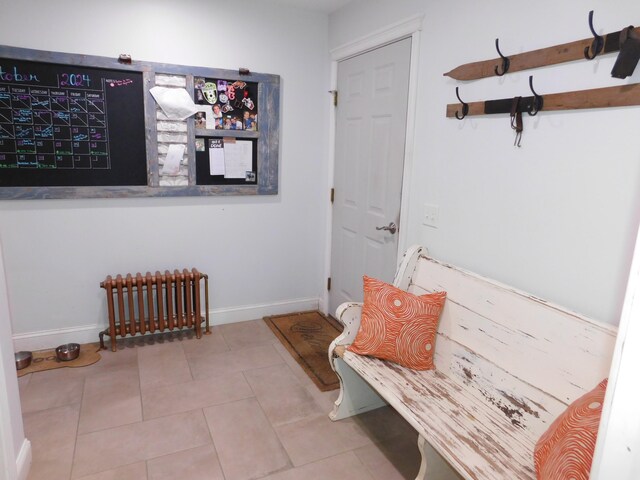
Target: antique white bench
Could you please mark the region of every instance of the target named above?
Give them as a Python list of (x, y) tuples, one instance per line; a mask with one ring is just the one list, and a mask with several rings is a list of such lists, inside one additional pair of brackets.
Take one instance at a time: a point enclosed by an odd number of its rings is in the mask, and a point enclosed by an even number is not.
[(337, 308), (336, 316), (345, 326), (344, 332), (329, 347), (329, 359), (340, 380), (340, 394), (329, 417), (338, 420), (389, 404), (406, 419), (419, 434), (418, 445), (423, 456), (418, 479), (430, 478), (426, 441), (462, 478), (496, 480), (535, 479), (533, 452), (536, 441), (553, 421), (572, 401), (593, 388), (608, 375), (616, 334), (614, 327), (596, 322), (506, 286), (427, 257), (423, 247), (415, 246), (407, 250), (393, 285), (415, 294), (445, 290), (447, 298), (440, 322), (435, 350), (435, 370), (419, 372), (387, 362), (346, 351), (344, 347), (352, 343), (359, 327), (362, 304), (346, 303)]

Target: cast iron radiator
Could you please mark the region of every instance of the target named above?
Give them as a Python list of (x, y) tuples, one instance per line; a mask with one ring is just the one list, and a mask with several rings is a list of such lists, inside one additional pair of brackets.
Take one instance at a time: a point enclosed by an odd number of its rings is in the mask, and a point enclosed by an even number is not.
[(201, 295), (201, 284), (204, 280), (204, 288), (206, 323), (206, 333), (209, 333), (208, 294), (208, 276), (194, 268), (190, 271), (184, 268), (181, 272), (177, 269), (172, 273), (167, 270), (163, 273), (157, 271), (153, 276), (149, 271), (144, 276), (140, 273), (123, 276), (119, 274), (114, 278), (108, 275), (100, 285), (106, 292), (109, 327), (99, 334), (101, 349), (105, 349), (104, 334), (111, 336), (111, 349), (115, 352), (117, 348), (115, 340), (117, 336), (123, 337), (130, 335), (152, 333), (185, 328), (194, 328), (197, 338), (201, 338), (202, 332)]

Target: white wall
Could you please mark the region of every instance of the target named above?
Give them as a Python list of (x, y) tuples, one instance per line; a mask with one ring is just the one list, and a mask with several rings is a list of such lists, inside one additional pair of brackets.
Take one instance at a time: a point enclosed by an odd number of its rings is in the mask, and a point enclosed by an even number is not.
[[(637, 133), (640, 110), (636, 107), (585, 111), (543, 112), (534, 118), (525, 115), (522, 148), (515, 148), (508, 116), (472, 117), (462, 122), (445, 118), (446, 103), (456, 103), (455, 88), (459, 84), (464, 101), (477, 101), (529, 95), (528, 76), (534, 74), (534, 87), (542, 94), (634, 83), (640, 81), (640, 67), (630, 79), (622, 81), (609, 77), (616, 55), (607, 55), (592, 62), (582, 61), (470, 82), (457, 82), (441, 75), (460, 64), (497, 57), (493, 41), (499, 36), (501, 49), (507, 55), (589, 37), (588, 11), (595, 8), (595, 27), (603, 34), (640, 22), (640, 4), (637, 0), (607, 1), (552, 1), (494, 0), (483, 2), (452, 0), (445, 2), (421, 0), (358, 0), (330, 16), (329, 48), (339, 47), (383, 27), (417, 14), (425, 14), (420, 50), (414, 169), (410, 189), (408, 243), (424, 243), (435, 257), (510, 284), (600, 320), (618, 324), (640, 210), (640, 141)], [(440, 226), (436, 229), (421, 224), (423, 203), (440, 205)]]
[[(323, 291), (322, 271), (325, 233), (328, 117), (328, 15), (290, 8), (268, 6), (259, 1), (232, 2), (192, 0), (180, 1), (153, 0), (94, 2), (28, 0), (20, 2), (0, 0), (0, 44), (57, 51), (117, 57), (121, 53), (130, 53), (134, 59), (230, 69), (245, 67), (257, 72), (280, 74), (282, 82), (280, 193), (273, 197), (220, 197), (15, 201), (0, 201), (0, 237), (5, 244), (7, 274), (15, 334), (106, 324), (104, 293), (98, 286), (107, 274), (195, 267), (210, 275), (211, 309), (223, 312), (239, 310), (240, 316), (315, 303)], [(226, 320), (220, 315), (211, 319), (213, 323)], [(244, 307), (257, 305), (265, 307), (246, 311)]]
[(11, 335), (10, 317), (2, 250), (2, 246), (0, 244), (0, 386), (0, 437), (0, 478), (7, 480), (25, 479), (27, 475), (31, 460), (30, 443), (25, 438), (21, 410)]

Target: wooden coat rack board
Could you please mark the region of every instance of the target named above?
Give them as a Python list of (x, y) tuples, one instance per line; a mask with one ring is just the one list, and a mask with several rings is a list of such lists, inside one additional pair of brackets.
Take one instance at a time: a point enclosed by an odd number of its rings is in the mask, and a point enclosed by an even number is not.
[[(584, 59), (591, 60), (602, 54), (627, 51), (625, 56), (635, 57), (634, 68), (638, 58), (638, 44), (640, 40), (640, 27), (635, 28), (630, 26), (622, 30), (610, 33), (603, 37), (596, 33), (593, 26), (593, 10), (589, 14), (589, 24), (593, 37), (505, 57), (500, 50), (498, 38), (496, 41), (496, 48), (500, 57), (494, 59), (468, 63), (457, 67), (443, 75), (461, 81), (465, 81), (504, 75), (508, 72), (515, 72)], [(630, 75), (628, 68), (624, 71), (612, 75), (618, 78), (624, 78)], [(619, 56), (619, 60), (624, 57)], [(632, 74), (633, 68), (630, 68)]]
[[(498, 39), (496, 39), (496, 48), (501, 58), (470, 63), (459, 66), (443, 75), (459, 80), (472, 80), (495, 76), (501, 76), (507, 73), (583, 59), (592, 60), (602, 53), (620, 52), (612, 71), (612, 77), (625, 78), (632, 74), (640, 58), (640, 28), (628, 27), (620, 31), (608, 34), (604, 37), (597, 35), (593, 27), (593, 10), (589, 14), (589, 26), (593, 34), (592, 38), (523, 53), (506, 58), (500, 51)], [(465, 103), (460, 97), (458, 87), (455, 92), (460, 104), (447, 104), (446, 116), (462, 119), (469, 115), (477, 115), (509, 113), (513, 116), (524, 113), (534, 115), (543, 110), (548, 111), (635, 106), (640, 105), (640, 84), (634, 84), (577, 91), (540, 95), (533, 90), (532, 75), (529, 79), (532, 96)]]
[[(542, 99), (542, 106), (536, 109), (534, 103), (536, 96), (521, 97), (519, 111), (523, 113), (538, 110), (550, 111), (631, 106), (640, 106), (640, 84), (625, 85), (551, 94), (538, 96)], [(461, 119), (466, 116), (479, 115), (510, 113), (513, 98), (499, 100), (479, 101), (468, 103), (464, 102), (447, 105), (446, 116)]]

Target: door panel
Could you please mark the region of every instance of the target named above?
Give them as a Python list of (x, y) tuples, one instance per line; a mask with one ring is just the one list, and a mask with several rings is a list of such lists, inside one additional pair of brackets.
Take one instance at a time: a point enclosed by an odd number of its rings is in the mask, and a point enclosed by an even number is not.
[(399, 227), (402, 179), (404, 156), (411, 44), (411, 39), (407, 38), (343, 61), (338, 64), (338, 82), (339, 102), (336, 113), (336, 139), (331, 271), (332, 285), (329, 297), (330, 314), (344, 301), (362, 301), (362, 276), (366, 274), (391, 283), (397, 266), (398, 234), (376, 229), (394, 222)]

